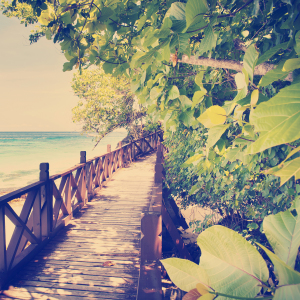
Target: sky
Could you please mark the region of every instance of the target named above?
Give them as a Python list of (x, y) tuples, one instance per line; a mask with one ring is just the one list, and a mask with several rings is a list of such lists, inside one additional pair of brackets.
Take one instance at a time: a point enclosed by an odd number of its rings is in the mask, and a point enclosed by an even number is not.
[(77, 104), (78, 99), (72, 92), (71, 84), (73, 72), (62, 72), (63, 63), (67, 60), (61, 52), (59, 44), (55, 44), (44, 37), (35, 44), (30, 45), (28, 37), (32, 28), (26, 28), (17, 18), (7, 18), (0, 13), (0, 106), (0, 131), (80, 131), (81, 126), (73, 123), (71, 110)]

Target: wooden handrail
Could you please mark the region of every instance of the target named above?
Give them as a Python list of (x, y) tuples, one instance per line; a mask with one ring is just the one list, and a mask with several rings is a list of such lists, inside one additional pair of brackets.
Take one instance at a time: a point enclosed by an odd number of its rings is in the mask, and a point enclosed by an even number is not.
[[(15, 271), (32, 257), (37, 252), (42, 248), (57, 231), (68, 223), (76, 212), (86, 204), (94, 195), (99, 190), (109, 181), (114, 173), (125, 165), (130, 163), (138, 157), (156, 149), (158, 143), (162, 138), (162, 131), (157, 131), (145, 137), (137, 139), (114, 150), (88, 160), (86, 160), (86, 153), (82, 150), (80, 158), (80, 163), (68, 169), (49, 177), (49, 164), (45, 163), (40, 165), (40, 180), (34, 183), (0, 197), (0, 289)], [(9, 202), (24, 195), (25, 200), (20, 215), (15, 212)], [(7, 217), (16, 226), (10, 240), (6, 236)], [(60, 178), (59, 187), (57, 182)]]

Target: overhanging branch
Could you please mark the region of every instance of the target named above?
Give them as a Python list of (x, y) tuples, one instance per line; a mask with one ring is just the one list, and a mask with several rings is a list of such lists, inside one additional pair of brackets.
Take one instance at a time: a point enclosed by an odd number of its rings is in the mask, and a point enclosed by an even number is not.
[[(217, 68), (229, 69), (234, 70), (240, 72), (242, 72), (243, 64), (243, 62), (231, 60), (216, 59), (193, 56), (189, 57), (186, 55), (182, 55), (182, 59), (178, 59), (178, 62), (185, 63), (193, 65), (199, 65)], [(254, 71), (254, 75), (259, 75), (263, 76), (264, 75), (269, 71), (275, 68), (276, 66), (277, 65), (267, 63), (263, 63), (255, 67)], [(293, 77), (291, 72), (285, 79), (287, 81), (293, 81)]]

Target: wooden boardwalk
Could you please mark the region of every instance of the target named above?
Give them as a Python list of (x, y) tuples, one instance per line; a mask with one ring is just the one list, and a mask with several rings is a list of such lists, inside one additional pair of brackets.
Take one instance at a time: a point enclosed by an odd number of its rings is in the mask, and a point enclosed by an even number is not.
[(10, 290), (4, 292), (0, 299), (41, 299), (45, 300), (66, 299), (70, 300), (99, 299), (136, 299), (140, 264), (140, 231), (141, 213), (147, 211), (154, 181), (154, 175), (155, 153), (139, 159), (128, 167), (119, 170), (107, 184), (70, 222), (65, 228), (58, 232), (46, 246), (19, 274), (11, 284)]

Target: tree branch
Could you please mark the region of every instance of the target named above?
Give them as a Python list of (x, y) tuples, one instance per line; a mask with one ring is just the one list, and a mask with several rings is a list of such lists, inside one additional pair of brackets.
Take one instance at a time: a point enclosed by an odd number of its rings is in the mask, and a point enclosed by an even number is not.
[[(185, 63), (193, 65), (198, 65), (211, 67), (235, 70), (235, 71), (242, 72), (243, 66), (243, 62), (231, 60), (218, 59), (208, 58), (203, 57), (191, 56), (190, 58), (186, 55), (182, 55), (182, 59), (178, 59), (178, 62)], [(277, 65), (267, 63), (263, 63), (255, 67), (254, 71), (254, 75), (264, 75), (269, 71), (275, 68), (276, 66)], [(287, 81), (293, 81), (293, 77), (291, 72), (285, 79)]]

